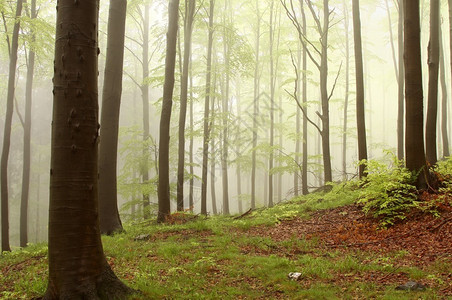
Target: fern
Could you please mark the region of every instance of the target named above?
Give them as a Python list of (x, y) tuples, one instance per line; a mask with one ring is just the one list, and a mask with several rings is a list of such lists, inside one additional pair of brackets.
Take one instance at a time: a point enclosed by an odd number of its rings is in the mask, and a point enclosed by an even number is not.
[(415, 186), (415, 182), (416, 174), (414, 174), (403, 166), (403, 161), (399, 160), (392, 154), (392, 165), (387, 165), (377, 161), (364, 161), (360, 163), (366, 164), (367, 176), (360, 181), (361, 191), (357, 202), (364, 204), (363, 211), (367, 214), (371, 214), (380, 220), (380, 226), (384, 228), (392, 225), (398, 220), (402, 220), (406, 218), (406, 213), (413, 208), (419, 208), (418, 192)]

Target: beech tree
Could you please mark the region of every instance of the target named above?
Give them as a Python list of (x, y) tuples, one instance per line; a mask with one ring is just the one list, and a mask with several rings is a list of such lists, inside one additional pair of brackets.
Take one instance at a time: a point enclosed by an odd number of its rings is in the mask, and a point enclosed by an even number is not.
[(133, 291), (123, 284), (112, 271), (103, 253), (98, 220), (98, 134), (99, 130), (97, 88), (98, 66), (97, 62), (99, 50), (97, 43), (99, 0), (79, 1), (60, 0), (57, 5), (57, 13), (54, 70), (54, 90), (51, 153), (49, 225), (49, 242), (48, 246), (49, 266), (49, 278), (47, 290), (43, 299), (105, 299), (124, 298)]
[(426, 125), (425, 135), (426, 141), (426, 157), (428, 164), (434, 165), (437, 161), (437, 122), (438, 100), (438, 87), (439, 65), (439, 32), (440, 20), (439, 13), (440, 9), (439, 0), (430, 0), (430, 39), (428, 49), (428, 64), (429, 70), (428, 93), (428, 101)]
[(179, 8), (179, 0), (170, 0), (168, 5), (169, 17), (168, 21), (167, 44), (165, 62), (165, 80), (164, 84), (162, 108), (160, 123), (159, 157), (159, 172), (158, 195), (158, 211), (157, 222), (164, 222), (170, 213), (170, 196), (169, 173), (169, 150), (170, 126), (174, 80), (177, 39)]
[(22, 0), (18, 0), (16, 7), (15, 21), (14, 25), (10, 51), (9, 73), (8, 78), (8, 86), (6, 106), (5, 127), (4, 125), (3, 145), (1, 159), (1, 172), (0, 176), (1, 188), (1, 224), (2, 230), (1, 234), (2, 244), (1, 251), (11, 251), (9, 241), (9, 209), (8, 204), (9, 200), (8, 193), (8, 161), (10, 149), (12, 120), (15, 94), (15, 86), (16, 68), (20, 22), (20, 18), (22, 11)]
[(195, 0), (189, 0), (185, 2), (184, 36), (184, 49), (183, 68), (181, 76), (180, 104), (179, 125), (179, 139), (178, 160), (177, 183), (177, 211), (183, 211), (184, 207), (183, 198), (184, 200), (184, 191), (183, 187), (185, 179), (184, 180), (185, 168), (185, 127), (187, 107), (188, 89), (188, 81), (191, 46), (191, 40), (196, 2)]
[[(361, 35), (361, 27), (359, 7), (359, 0), (352, 0), (353, 19), (354, 37), (355, 61), (356, 85), (356, 111), (357, 119), (358, 141), (358, 157), (359, 161), (367, 159), (366, 124), (365, 123), (364, 94), (364, 87), (363, 64), (362, 54)], [(365, 166), (364, 164), (359, 164), (359, 178), (364, 177)]]
[(420, 41), (420, 29), (419, 0), (413, 0), (411, 1), (404, 1), (404, 55), (405, 77), (406, 127), (405, 147), (406, 163), (406, 167), (413, 172), (418, 172), (422, 169), (424, 170), (418, 174), (417, 187), (425, 187), (426, 183), (426, 164), (424, 146), (423, 119), (423, 94)]
[(208, 32), (207, 60), (206, 69), (207, 67), (206, 74), (205, 100), (204, 107), (203, 130), (203, 149), (202, 170), (201, 203), (201, 214), (207, 215), (207, 176), (209, 145), (210, 133), (211, 127), (211, 123), (209, 123), (209, 108), (211, 90), (212, 56), (213, 38), (214, 28), (213, 28), (215, 0), (210, 0)]
[[(23, 141), (24, 145), (23, 156), (22, 181), (21, 206), (20, 213), (20, 247), (26, 247), (28, 242), (28, 223), (29, 215), (28, 217), (29, 198), (30, 178), (31, 156), (31, 121), (32, 99), (32, 93), (34, 72), (35, 60), (35, 50), (30, 45), (27, 64), (27, 70), (25, 104), (25, 117), (23, 125), (24, 127), (24, 134)], [(36, 0), (31, 0), (31, 7), (30, 18), (35, 20), (37, 15), (36, 4)], [(32, 42), (34, 42), (35, 32), (31, 31), (32, 38)]]
[(99, 209), (100, 227), (101, 233), (110, 234), (123, 229), (118, 210), (117, 191), (117, 155), (120, 105), (121, 101), (124, 52), (125, 26), (127, 7), (127, 0), (110, 0), (107, 40), (107, 49), (103, 91), (100, 134), (101, 138), (99, 152)]

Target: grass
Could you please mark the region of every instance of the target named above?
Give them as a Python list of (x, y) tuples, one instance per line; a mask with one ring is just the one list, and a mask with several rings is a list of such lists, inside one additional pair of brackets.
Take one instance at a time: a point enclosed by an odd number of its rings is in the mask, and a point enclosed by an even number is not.
[[(246, 233), (248, 229), (258, 226), (275, 226), (284, 220), (296, 217), (307, 218), (311, 211), (339, 206), (352, 203), (354, 195), (341, 195), (341, 190), (333, 190), (333, 196), (315, 195), (296, 199), (269, 209), (254, 211), (250, 217), (235, 220), (230, 217), (200, 217), (193, 221), (179, 225), (158, 225), (151, 222), (126, 225), (126, 232), (111, 237), (103, 236), (104, 250), (108, 260), (117, 275), (130, 286), (143, 292), (137, 299), (236, 299), (240, 298), (259, 299), (444, 299), (439, 288), (447, 283), (444, 274), (452, 269), (452, 263), (445, 261), (437, 261), (423, 268), (413, 265), (399, 265), (407, 254), (404, 250), (396, 253), (365, 252), (356, 250), (346, 252), (320, 247), (320, 242), (315, 238), (307, 240), (294, 237), (277, 243), (271, 236), (253, 236)], [(38, 244), (10, 253), (3, 253), (0, 259), (0, 299), (28, 299), (44, 294), (47, 282), (47, 244)], [(436, 283), (424, 292), (406, 292), (394, 290), (400, 281), (390, 279), (398, 274), (413, 280), (422, 280)], [(288, 279), (288, 272), (301, 272), (301, 281), (292, 281)], [(135, 237), (148, 233), (149, 239), (136, 241)], [(388, 278), (384, 283), (373, 279), (379, 276)]]

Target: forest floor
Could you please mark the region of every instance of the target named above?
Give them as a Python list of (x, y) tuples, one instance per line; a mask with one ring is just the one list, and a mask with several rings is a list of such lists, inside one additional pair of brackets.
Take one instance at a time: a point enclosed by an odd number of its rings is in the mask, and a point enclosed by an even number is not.
[[(386, 229), (380, 229), (378, 221), (363, 214), (360, 206), (347, 200), (331, 201), (312, 195), (308, 200), (302, 198), (267, 209), (259, 209), (244, 215), (231, 217), (204, 217), (187, 214), (173, 214), (169, 224), (163, 225), (147, 222), (126, 226), (126, 232), (110, 237), (103, 237), (104, 249), (110, 264), (118, 276), (142, 294), (131, 299), (408, 299), (452, 299), (452, 206), (443, 207), (439, 218), (426, 213), (412, 212), (405, 221)], [(0, 255), (0, 299), (29, 299), (44, 293), (47, 281), (47, 245), (40, 244)], [(424, 291), (400, 291), (395, 288), (409, 281), (414, 281), (427, 287)], [(300, 273), (297, 280), (291, 280), (288, 275), (292, 272)]]

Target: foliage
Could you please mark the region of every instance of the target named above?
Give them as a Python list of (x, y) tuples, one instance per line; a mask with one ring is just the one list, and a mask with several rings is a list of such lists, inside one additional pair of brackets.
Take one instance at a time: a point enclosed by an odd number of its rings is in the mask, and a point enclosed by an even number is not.
[(358, 203), (364, 203), (363, 209), (366, 214), (370, 213), (375, 217), (380, 219), (380, 226), (387, 227), (392, 225), (398, 220), (402, 220), (406, 218), (406, 213), (413, 208), (419, 207), (418, 194), (417, 190), (415, 186), (416, 175), (403, 166), (403, 162), (392, 155), (392, 165), (388, 165), (374, 160), (359, 162), (366, 166), (366, 177), (359, 182), (360, 192)]

